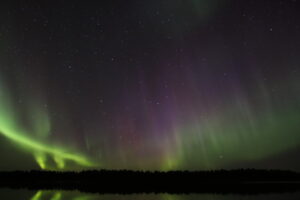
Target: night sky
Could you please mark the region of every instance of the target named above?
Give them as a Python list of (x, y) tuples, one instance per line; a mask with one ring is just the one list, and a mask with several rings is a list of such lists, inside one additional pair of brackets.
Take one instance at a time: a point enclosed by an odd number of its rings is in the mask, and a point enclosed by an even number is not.
[(243, 168), (268, 168), (300, 170), (300, 2), (296, 0), (145, 0), (121, 1), (13, 1), (0, 3), (0, 170), (33, 169), (59, 169), (64, 170), (100, 168), (112, 169), (157, 170), (195, 170)]

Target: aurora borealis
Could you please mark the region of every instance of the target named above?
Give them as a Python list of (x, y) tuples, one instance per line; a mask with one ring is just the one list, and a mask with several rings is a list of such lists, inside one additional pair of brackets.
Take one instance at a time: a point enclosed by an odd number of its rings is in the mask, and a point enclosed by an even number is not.
[[(47, 162), (47, 155), (49, 154), (53, 159), (59, 169), (63, 169), (65, 165), (65, 160), (70, 160), (74, 162), (83, 166), (93, 166), (92, 162), (85, 158), (80, 156), (75, 153), (69, 153), (55, 146), (51, 146), (42, 141), (38, 141), (32, 138), (23, 130), (19, 126), (19, 122), (14, 116), (15, 111), (13, 109), (14, 105), (10, 105), (11, 99), (7, 98), (6, 100), (5, 88), (1, 88), (1, 104), (0, 108), (1, 110), (0, 121), (1, 125), (0, 130), (3, 135), (12, 141), (33, 153), (36, 161), (41, 169), (48, 169)], [(38, 120), (32, 122), (34, 129), (30, 131), (36, 130), (36, 134), (48, 134), (50, 123), (46, 114), (39, 110), (42, 113), (30, 113), (29, 115), (36, 117), (35, 120)]]
[(0, 5), (0, 170), (31, 169), (55, 169), (59, 170), (88, 169), (180, 170), (195, 170), (246, 167), (291, 169), (300, 170), (300, 32), (299, 0), (240, 1), (234, 0), (188, 0), (132, 1), (107, 2), (59, 1), (32, 2), (14, 1)]

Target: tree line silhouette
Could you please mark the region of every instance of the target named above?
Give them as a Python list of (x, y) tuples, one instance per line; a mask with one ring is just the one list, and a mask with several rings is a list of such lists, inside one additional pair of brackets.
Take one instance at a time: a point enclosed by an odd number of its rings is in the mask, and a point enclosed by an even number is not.
[(237, 170), (194, 171), (167, 171), (169, 172), (153, 171), (107, 170), (97, 170), (74, 172), (76, 171), (22, 171), (0, 172), (0, 187), (19, 188), (24, 188), (36, 190), (48, 189), (79, 190), (84, 192), (103, 193), (159, 193), (163, 192), (174, 193), (228, 193), (251, 194), (263, 193), (284, 192), (298, 191), (300, 188), (300, 174), (292, 171), (274, 170), (239, 169)]

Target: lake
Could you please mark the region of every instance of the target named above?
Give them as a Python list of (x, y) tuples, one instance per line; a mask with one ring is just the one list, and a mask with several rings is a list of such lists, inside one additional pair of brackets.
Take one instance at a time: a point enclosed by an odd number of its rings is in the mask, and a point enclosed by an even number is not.
[(228, 194), (224, 195), (220, 194), (184, 194), (180, 195), (166, 194), (132, 194), (128, 195), (116, 194), (94, 194), (84, 193), (76, 191), (58, 191), (42, 190), (36, 191), (24, 190), (4, 189), (0, 189), (0, 199), (11, 200), (263, 200), (267, 199), (278, 200), (300, 200), (300, 192), (290, 193), (279, 193), (255, 195), (246, 195)]

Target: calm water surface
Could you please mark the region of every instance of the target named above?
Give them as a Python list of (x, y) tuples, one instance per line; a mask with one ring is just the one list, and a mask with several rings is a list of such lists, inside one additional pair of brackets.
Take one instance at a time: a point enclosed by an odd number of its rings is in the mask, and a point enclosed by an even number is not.
[(300, 193), (269, 194), (253, 195), (231, 195), (209, 194), (189, 194), (183, 195), (161, 194), (135, 194), (129, 195), (107, 194), (103, 195), (97, 194), (91, 194), (83, 193), (76, 191), (36, 191), (20, 190), (4, 189), (0, 189), (0, 199), (11, 200), (258, 200), (270, 199), (275, 200), (300, 200)]

